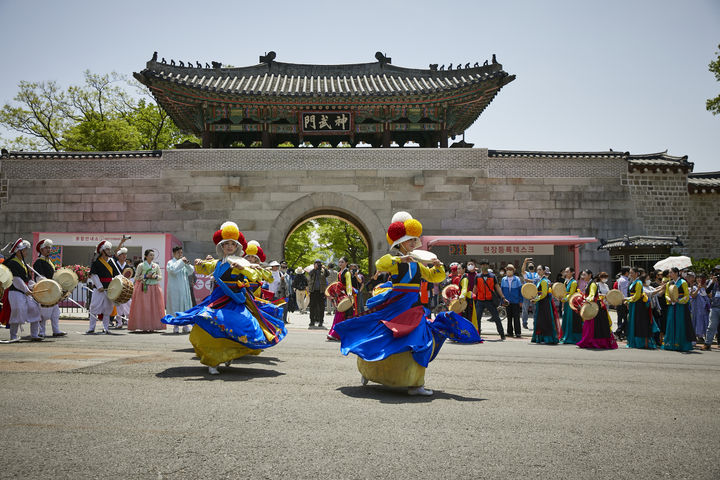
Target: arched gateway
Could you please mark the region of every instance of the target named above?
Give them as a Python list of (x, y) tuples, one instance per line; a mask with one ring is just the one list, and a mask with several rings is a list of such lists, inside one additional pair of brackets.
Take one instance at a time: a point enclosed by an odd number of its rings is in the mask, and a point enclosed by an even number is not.
[(362, 236), (367, 240), (369, 257), (373, 261), (374, 255), (385, 250), (385, 231), (382, 222), (375, 212), (356, 198), (335, 192), (317, 192), (305, 196), (291, 203), (279, 213), (274, 227), (270, 232), (267, 244), (268, 251), (278, 255), (282, 254), (286, 240), (295, 228), (309, 219), (320, 216), (336, 216), (346, 221), (358, 229)]

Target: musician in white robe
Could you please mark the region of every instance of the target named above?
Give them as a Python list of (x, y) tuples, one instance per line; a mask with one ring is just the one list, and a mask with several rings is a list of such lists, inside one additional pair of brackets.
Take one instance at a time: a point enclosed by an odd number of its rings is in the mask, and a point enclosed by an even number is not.
[(30, 323), (31, 340), (40, 342), (43, 338), (39, 334), (40, 322), (41, 318), (39, 305), (32, 296), (32, 287), (36, 284), (31, 278), (31, 270), (24, 258), (30, 255), (29, 249), (32, 245), (27, 241), (19, 238), (13, 245), (10, 251), (12, 255), (3, 263), (13, 274), (12, 284), (8, 289), (9, 316), (8, 321), (10, 329), (10, 342), (19, 342), (19, 331), (23, 323)]
[[(132, 279), (135, 273), (131, 264), (127, 262), (127, 257), (128, 249), (122, 246), (126, 239), (125, 236), (120, 244), (115, 256), (113, 259), (116, 265), (118, 272), (128, 278)], [(115, 329), (122, 329), (123, 324), (127, 326), (132, 300), (129, 300), (122, 304), (115, 304), (117, 315), (115, 319), (116, 320)], [(130, 275), (125, 274), (126, 269), (130, 269)]]
[(86, 334), (95, 334), (96, 321), (99, 319), (103, 325), (103, 332), (110, 335), (109, 326), (110, 318), (114, 308), (114, 304), (107, 296), (106, 290), (113, 278), (120, 273), (110, 257), (112, 253), (112, 244), (104, 239), (97, 246), (96, 251), (98, 256), (91, 266), (90, 273), (90, 280), (94, 286), (89, 311), (89, 329)]
[[(49, 256), (53, 246), (52, 239), (41, 239), (36, 246), (36, 250), (40, 255), (33, 264), (33, 268), (36, 273), (36, 281), (44, 279), (53, 279), (56, 269), (55, 264), (50, 260)], [(40, 306), (41, 318), (39, 326), (39, 336), (46, 337), (46, 324), (47, 320), (51, 320), (52, 336), (55, 337), (65, 336), (67, 334), (60, 330), (59, 323), (60, 312), (59, 303), (49, 307)]]

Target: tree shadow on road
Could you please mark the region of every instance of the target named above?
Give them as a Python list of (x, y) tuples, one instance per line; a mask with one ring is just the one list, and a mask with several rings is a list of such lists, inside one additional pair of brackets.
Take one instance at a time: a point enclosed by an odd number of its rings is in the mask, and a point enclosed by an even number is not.
[(227, 381), (247, 381), (262, 378), (272, 378), (285, 375), (285, 373), (274, 370), (231, 367), (219, 366), (220, 375), (210, 375), (206, 366), (188, 366), (172, 367), (156, 374), (156, 378), (184, 378), (188, 381), (212, 381), (216, 380)]
[(483, 398), (467, 397), (460, 395), (448, 393), (438, 390), (434, 390), (433, 396), (412, 396), (407, 394), (407, 389), (394, 388), (377, 385), (369, 386), (350, 386), (340, 387), (336, 389), (345, 395), (354, 398), (360, 398), (377, 400), (381, 403), (395, 404), (416, 403), (427, 403), (436, 400), (453, 400), (463, 402), (479, 402), (488, 400)]

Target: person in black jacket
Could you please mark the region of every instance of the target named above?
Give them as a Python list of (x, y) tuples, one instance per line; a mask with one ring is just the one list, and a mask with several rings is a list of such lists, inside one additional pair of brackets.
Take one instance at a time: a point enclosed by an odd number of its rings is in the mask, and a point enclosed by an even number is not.
[(295, 274), (292, 284), (292, 288), (295, 292), (296, 302), (300, 313), (303, 314), (307, 313), (308, 303), (309, 305), (308, 284), (308, 280), (302, 267), (296, 267)]

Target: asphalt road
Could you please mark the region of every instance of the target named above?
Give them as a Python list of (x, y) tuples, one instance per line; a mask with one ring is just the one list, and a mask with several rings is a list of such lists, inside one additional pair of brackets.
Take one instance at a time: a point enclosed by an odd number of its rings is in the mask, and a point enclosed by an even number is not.
[[(354, 357), (342, 357), (337, 343), (325, 341), (325, 330), (307, 329), (307, 318), (292, 314), (289, 335), (276, 347), (221, 370), (221, 376), (210, 376), (195, 357), (186, 335), (128, 333), (125, 329), (112, 336), (85, 336), (86, 322), (61, 321), (69, 336), (45, 341), (0, 345), (0, 443), (4, 450), (0, 478), (290, 478), (294, 479), (557, 478), (720, 478), (717, 450), (720, 438), (720, 351), (683, 353), (639, 350), (589, 351), (570, 346), (532, 345), (527, 338), (502, 341), (491, 335), (483, 345), (446, 344), (426, 373), (426, 382), (436, 393), (431, 397), (418, 397), (377, 385), (361, 387)], [(0, 339), (8, 340), (8, 330), (2, 329)], [(485, 322), (484, 333), (495, 330)]]

